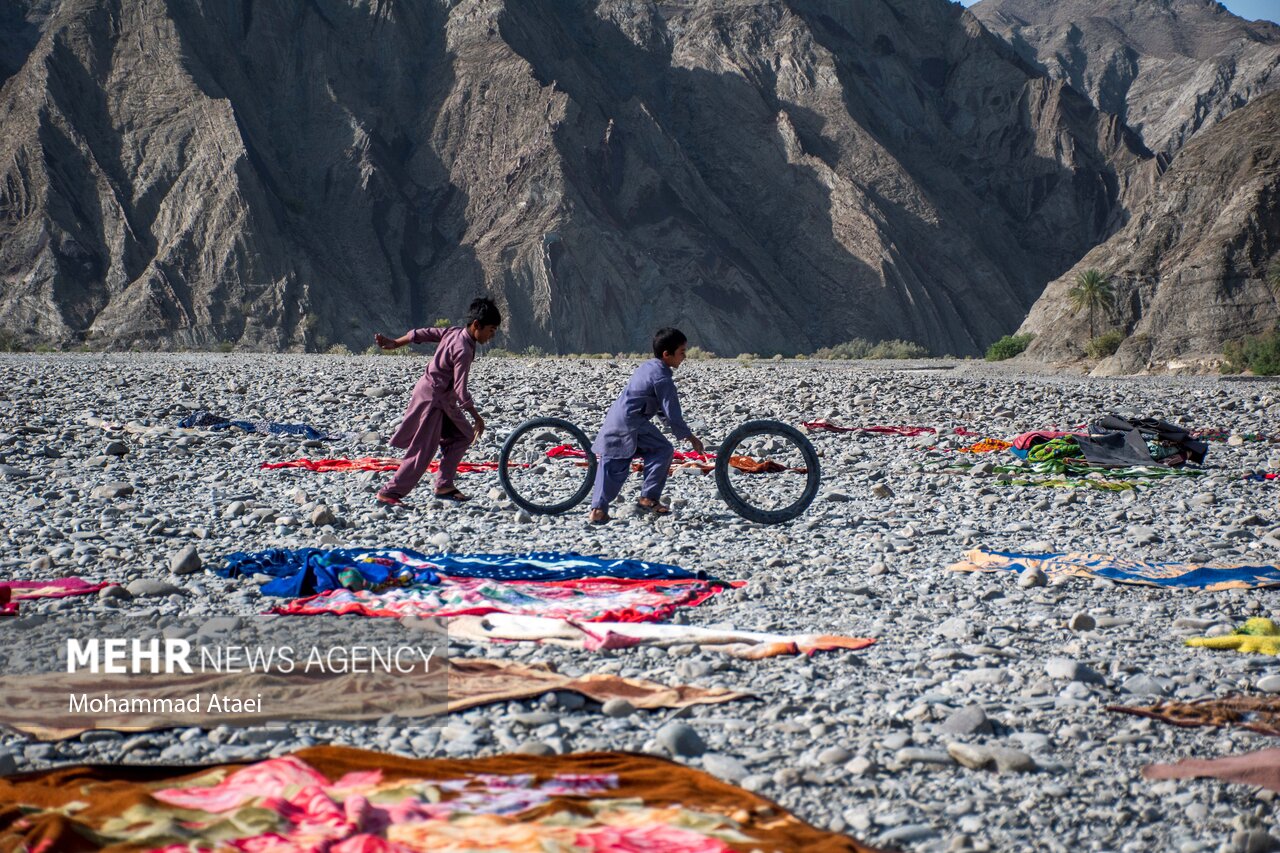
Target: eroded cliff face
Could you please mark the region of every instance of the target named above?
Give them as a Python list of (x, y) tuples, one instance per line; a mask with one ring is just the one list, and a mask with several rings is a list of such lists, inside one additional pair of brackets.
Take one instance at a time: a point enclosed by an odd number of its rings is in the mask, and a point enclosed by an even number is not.
[(678, 323), (699, 344), (720, 353), (802, 351), (856, 337), (913, 339), (940, 353), (973, 353), (1016, 326), (1047, 282), (1120, 227), (1157, 178), (1155, 162), (1133, 133), (1062, 82), (1042, 77), (968, 14), (944, 0), (773, 0), (438, 2), (319, 0), (280, 3), (143, 0), (19, 0), (0, 15), (0, 328), (62, 342), (84, 340), (149, 347), (233, 342), (266, 349), (366, 344), (370, 334), (454, 317), (477, 291), (493, 292), (507, 311), (503, 344), (565, 352), (640, 350), (656, 325)]
[(1117, 293), (1116, 310), (1103, 319), (1100, 329), (1118, 329), (1128, 336), (1117, 353), (1097, 366), (1097, 373), (1115, 374), (1206, 366), (1219, 358), (1226, 341), (1272, 330), (1280, 318), (1280, 294), (1267, 281), (1269, 268), (1280, 256), (1280, 91), (1256, 100), (1198, 136), (1186, 146), (1129, 223), (1105, 243), (1088, 253), (1075, 268), (1048, 286), (1021, 329), (1036, 334), (1027, 356), (1048, 361), (1079, 359), (1088, 338), (1088, 315), (1073, 310), (1066, 295), (1079, 272), (1094, 267), (1110, 277)]
[(1171, 160), (1193, 135), (1259, 96), (1280, 88), (1280, 27), (1268, 22), (1248, 22), (1234, 15), (1213, 0), (982, 0), (970, 10), (993, 32), (1007, 39), (1026, 60), (1088, 95), (1098, 108), (1118, 116), (1142, 137), (1147, 148)]

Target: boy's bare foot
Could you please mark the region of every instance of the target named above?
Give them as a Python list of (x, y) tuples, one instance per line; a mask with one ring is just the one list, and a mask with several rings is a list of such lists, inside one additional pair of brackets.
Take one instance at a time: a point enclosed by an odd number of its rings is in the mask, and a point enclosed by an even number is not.
[(589, 518), (589, 522), (593, 524), (604, 524), (611, 520), (611, 519), (606, 510), (597, 508), (590, 509)]
[(376, 500), (381, 503), (398, 507), (404, 505), (401, 499), (395, 496), (379, 492), (376, 496)]
[(435, 497), (442, 500), (457, 502), (467, 502), (470, 498), (462, 493), (459, 489), (453, 487), (447, 490), (435, 492)]
[(657, 501), (647, 498), (642, 497), (637, 501), (638, 505), (642, 510), (651, 512), (657, 515), (665, 515), (671, 512), (670, 508)]

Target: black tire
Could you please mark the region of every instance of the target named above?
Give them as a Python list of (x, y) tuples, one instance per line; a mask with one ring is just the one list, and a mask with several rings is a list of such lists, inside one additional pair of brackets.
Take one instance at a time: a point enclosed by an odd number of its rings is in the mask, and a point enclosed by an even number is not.
[[(551, 515), (564, 513), (579, 505), (590, 493), (594, 484), (598, 462), (591, 448), (591, 442), (583, 431), (570, 422), (558, 418), (547, 417), (528, 420), (517, 426), (504, 443), (498, 459), (498, 474), (501, 485), (509, 498), (515, 505), (533, 514)], [(532, 431), (547, 428), (559, 429), (569, 433), (586, 454), (587, 466), (584, 470), (583, 483), (570, 498), (555, 504), (540, 504), (519, 494), (510, 481), (507, 466), (512, 450), (521, 437)]]
[[(782, 524), (793, 520), (805, 512), (814, 499), (820, 486), (821, 474), (818, 456), (812, 445), (803, 434), (790, 425), (770, 420), (757, 420), (742, 424), (727, 437), (718, 451), (715, 466), (715, 476), (717, 488), (721, 497), (735, 513), (748, 520), (763, 524)], [(795, 444), (802, 453), (807, 471), (805, 487), (800, 497), (790, 505), (782, 509), (768, 510), (756, 507), (745, 501), (734, 489), (729, 478), (731, 452), (746, 439), (762, 435), (769, 435), (783, 437)]]

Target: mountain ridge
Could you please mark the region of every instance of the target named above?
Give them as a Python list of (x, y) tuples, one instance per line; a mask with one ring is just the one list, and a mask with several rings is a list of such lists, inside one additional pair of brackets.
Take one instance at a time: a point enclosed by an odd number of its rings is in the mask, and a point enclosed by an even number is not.
[(653, 326), (675, 322), (705, 347), (724, 353), (806, 351), (855, 337), (913, 339), (940, 353), (974, 354), (1019, 323), (1046, 282), (1120, 227), (1157, 180), (1158, 166), (1135, 135), (1062, 82), (1041, 77), (966, 12), (942, 0), (891, 0), (858, 8), (829, 0), (653, 3), (630, 0), (422, 5), (390, 0), (171, 5), (155, 0), (26, 0), (19, 24), (0, 17), (0, 30), (40, 34), (0, 90), (0, 327), (63, 343), (149, 347), (208, 346), (227, 340), (259, 350), (361, 346), (373, 329), (425, 324), (456, 313), (475, 292), (488, 290), (506, 310), (505, 345), (569, 352), (641, 349)]

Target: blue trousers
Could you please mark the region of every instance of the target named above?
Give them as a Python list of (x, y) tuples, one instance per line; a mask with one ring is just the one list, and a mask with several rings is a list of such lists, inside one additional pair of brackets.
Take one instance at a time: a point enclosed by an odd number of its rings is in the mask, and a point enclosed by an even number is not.
[[(642, 458), (644, 478), (640, 496), (656, 502), (660, 497), (668, 476), (674, 453), (673, 445), (660, 435), (650, 436), (641, 433), (637, 438), (637, 454)], [(632, 459), (602, 456), (599, 460), (591, 505), (593, 509), (607, 510), (608, 506), (617, 496), (630, 473)]]

